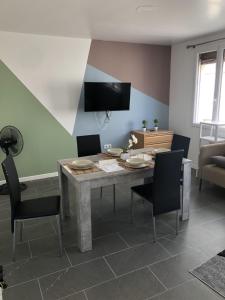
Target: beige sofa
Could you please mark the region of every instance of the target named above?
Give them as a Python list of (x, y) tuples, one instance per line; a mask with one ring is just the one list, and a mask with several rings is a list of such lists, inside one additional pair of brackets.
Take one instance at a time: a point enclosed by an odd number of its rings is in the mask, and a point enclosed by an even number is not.
[(201, 190), (202, 183), (202, 179), (208, 181), (225, 188), (225, 169), (217, 166), (211, 162), (211, 157), (214, 156), (225, 156), (225, 143), (221, 143), (217, 144), (213, 144), (205, 145), (200, 148), (199, 161), (199, 172), (198, 174), (200, 181), (199, 189)]

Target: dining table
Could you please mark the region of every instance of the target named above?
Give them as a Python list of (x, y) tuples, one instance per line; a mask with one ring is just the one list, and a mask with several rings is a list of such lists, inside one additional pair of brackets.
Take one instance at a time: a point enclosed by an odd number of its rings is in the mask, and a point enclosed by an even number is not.
[[(87, 159), (94, 162), (94, 167), (89, 170), (75, 170), (71, 168), (71, 163), (76, 159), (74, 158), (58, 160), (57, 162), (59, 182), (59, 187), (61, 199), (61, 215), (63, 220), (66, 217), (70, 216), (70, 201), (75, 201), (75, 205), (77, 224), (77, 232), (78, 246), (81, 252), (92, 250), (92, 229), (91, 206), (91, 190), (95, 188), (107, 186), (115, 184), (125, 184), (133, 182), (140, 179), (144, 182), (148, 180), (153, 176), (154, 168), (154, 161), (150, 162), (148, 167), (142, 168), (130, 168), (119, 157), (118, 163), (121, 167), (119, 171), (108, 172), (104, 171), (100, 168), (98, 163), (111, 157), (103, 152), (99, 154), (85, 157), (81, 159)], [(183, 221), (189, 219), (190, 187), (191, 189), (191, 160), (184, 158), (182, 164), (182, 189), (180, 217)], [(144, 148), (140, 149), (132, 150), (132, 155), (147, 154), (152, 153), (152, 148)], [(74, 189), (74, 193), (69, 197), (69, 185), (72, 185)]]

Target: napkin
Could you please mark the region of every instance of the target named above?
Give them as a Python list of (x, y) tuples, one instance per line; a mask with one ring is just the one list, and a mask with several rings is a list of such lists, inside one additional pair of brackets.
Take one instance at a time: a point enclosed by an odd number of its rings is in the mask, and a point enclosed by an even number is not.
[(120, 165), (119, 167), (117, 160), (115, 159), (109, 159), (107, 160), (100, 160), (97, 165), (99, 168), (108, 173), (112, 172), (116, 172), (119, 171), (124, 170)]

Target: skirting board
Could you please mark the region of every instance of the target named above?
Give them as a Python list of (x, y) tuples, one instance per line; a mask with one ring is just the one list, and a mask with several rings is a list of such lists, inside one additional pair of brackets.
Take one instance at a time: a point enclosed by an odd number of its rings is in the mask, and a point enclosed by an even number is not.
[[(21, 181), (19, 182), (24, 182), (37, 180), (49, 178), (53, 177), (57, 177), (58, 176), (58, 172), (52, 172), (54, 173), (49, 173), (37, 175), (25, 177), (21, 177), (19, 180)], [(0, 185), (7, 183), (5, 182), (7, 181), (4, 180), (0, 181)]]

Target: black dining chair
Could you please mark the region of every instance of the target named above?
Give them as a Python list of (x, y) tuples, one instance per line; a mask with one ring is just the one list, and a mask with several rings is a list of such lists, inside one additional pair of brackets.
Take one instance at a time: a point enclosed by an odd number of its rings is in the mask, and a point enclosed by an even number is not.
[[(189, 147), (190, 143), (190, 138), (188, 137), (176, 134), (174, 134), (173, 137), (171, 147), (171, 151), (178, 150), (183, 150), (184, 152), (184, 158), (188, 158)], [(180, 182), (182, 189), (182, 198), (183, 196), (183, 171), (182, 169), (181, 175)]]
[(156, 240), (156, 227), (155, 220), (156, 216), (173, 211), (176, 211), (176, 234), (178, 234), (179, 226), (179, 221), (180, 199), (180, 182), (181, 168), (183, 156), (183, 150), (178, 150), (176, 151), (166, 152), (157, 154), (155, 160), (155, 164), (153, 178), (153, 182), (148, 184), (131, 187), (131, 222), (133, 222), (134, 212), (134, 193), (138, 194), (139, 196), (148, 201), (152, 204), (153, 233), (153, 237), (154, 243)]
[(171, 151), (178, 150), (183, 150), (184, 152), (184, 158), (188, 158), (189, 147), (190, 143), (190, 138), (188, 137), (176, 134), (174, 134), (173, 137), (171, 147)]
[(20, 239), (22, 242), (22, 237), (23, 223), (25, 220), (39, 218), (54, 216), (56, 217), (58, 230), (59, 244), (59, 250), (60, 257), (62, 254), (62, 243), (61, 230), (60, 207), (60, 196), (53, 196), (21, 201), (21, 193), (19, 181), (17, 172), (15, 164), (13, 159), (11, 155), (8, 155), (6, 159), (2, 163), (2, 167), (9, 190), (10, 195), (11, 215), (11, 231), (13, 235), (13, 260), (15, 260), (16, 236), (17, 226), (20, 222)]
[[(77, 143), (78, 157), (94, 155), (101, 153), (101, 148), (100, 135), (96, 134), (97, 135), (89, 135), (81, 136), (77, 136)], [(116, 210), (115, 195), (115, 184), (113, 184), (113, 208), (114, 214)], [(103, 194), (103, 189), (101, 186), (100, 193), (100, 197), (102, 200)]]

